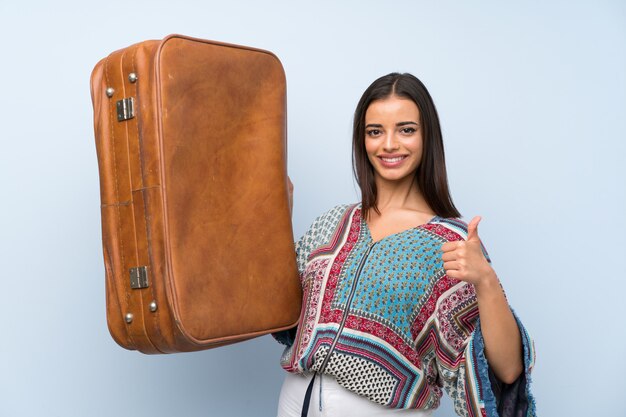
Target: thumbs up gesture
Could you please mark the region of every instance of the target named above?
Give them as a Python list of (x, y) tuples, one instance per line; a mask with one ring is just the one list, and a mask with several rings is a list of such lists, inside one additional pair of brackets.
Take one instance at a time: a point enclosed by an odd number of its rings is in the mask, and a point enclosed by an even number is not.
[(442, 245), (441, 250), (443, 251), (442, 258), (444, 262), (444, 269), (448, 277), (478, 285), (485, 281), (495, 277), (495, 272), (483, 254), (480, 239), (478, 235), (478, 224), (481, 220), (481, 216), (475, 216), (468, 225), (468, 229), (467, 240), (447, 242)]

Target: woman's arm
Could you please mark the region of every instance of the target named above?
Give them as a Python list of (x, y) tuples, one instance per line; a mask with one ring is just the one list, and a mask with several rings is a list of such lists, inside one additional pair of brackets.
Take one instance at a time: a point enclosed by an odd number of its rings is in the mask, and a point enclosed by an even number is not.
[(495, 272), (483, 254), (481, 241), (478, 236), (477, 227), (481, 219), (478, 215), (472, 219), (468, 226), (467, 240), (463, 241), (446, 242), (442, 245), (444, 268), (448, 277), (464, 281), (473, 284), (476, 292), (482, 333), (485, 345), (485, 353), (490, 366), (498, 379), (507, 384), (514, 382), (523, 371), (521, 335), (515, 319), (510, 309), (499, 281)]
[(496, 376), (503, 382), (509, 384), (513, 383), (523, 371), (522, 356), (522, 344), (519, 329), (510, 309), (497, 276), (492, 268), (492, 273), (486, 274), (475, 286), (478, 302), (481, 327), (485, 344), (485, 355)]

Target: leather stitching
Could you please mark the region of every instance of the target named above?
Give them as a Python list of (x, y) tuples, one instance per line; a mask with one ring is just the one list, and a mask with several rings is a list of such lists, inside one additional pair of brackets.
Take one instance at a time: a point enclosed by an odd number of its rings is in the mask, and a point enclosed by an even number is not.
[[(117, 168), (117, 161), (115, 141), (115, 131), (114, 116), (112, 110), (114, 100), (110, 98), (108, 105), (113, 156), (113, 169), (115, 188), (115, 200), (119, 202), (119, 192)], [(124, 252), (124, 248), (121, 229), (121, 219), (120, 204), (115, 204), (117, 208), (117, 218), (118, 234), (121, 250), (122, 274), (126, 267)], [(111, 85), (109, 77), (109, 57), (105, 62), (105, 78), (107, 87)], [(113, 282), (112, 287), (115, 291), (118, 303), (121, 307), (121, 302), (115, 282)], [(131, 334), (126, 328), (126, 334), (131, 343), (135, 346), (137, 346), (133, 339)], [(125, 299), (126, 308), (128, 309), (128, 300), (126, 296)], [(124, 312), (120, 310), (120, 315), (124, 317)]]

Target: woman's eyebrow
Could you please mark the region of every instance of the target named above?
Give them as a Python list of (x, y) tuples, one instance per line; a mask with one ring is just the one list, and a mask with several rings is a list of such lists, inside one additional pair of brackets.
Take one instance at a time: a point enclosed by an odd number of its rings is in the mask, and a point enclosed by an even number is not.
[[(411, 121), (404, 121), (396, 123), (396, 126), (399, 127), (409, 125), (414, 125), (418, 126), (418, 123)], [(364, 127), (367, 128), (381, 128), (384, 126), (381, 124), (368, 124)]]

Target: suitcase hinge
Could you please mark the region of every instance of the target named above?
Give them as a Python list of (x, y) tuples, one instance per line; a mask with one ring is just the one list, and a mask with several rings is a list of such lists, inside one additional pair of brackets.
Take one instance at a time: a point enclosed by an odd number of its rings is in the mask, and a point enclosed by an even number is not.
[(118, 122), (126, 121), (135, 117), (134, 104), (134, 100), (133, 96), (128, 98), (125, 98), (121, 100), (117, 101), (116, 106), (117, 104), (117, 114)]
[(130, 284), (132, 289), (140, 289), (149, 287), (148, 277), (147, 266), (141, 266), (139, 267), (130, 268)]

